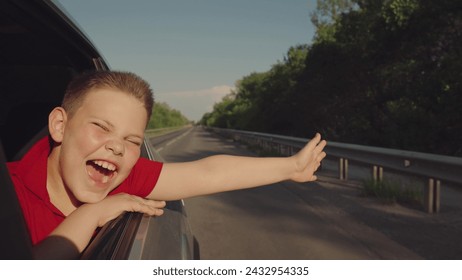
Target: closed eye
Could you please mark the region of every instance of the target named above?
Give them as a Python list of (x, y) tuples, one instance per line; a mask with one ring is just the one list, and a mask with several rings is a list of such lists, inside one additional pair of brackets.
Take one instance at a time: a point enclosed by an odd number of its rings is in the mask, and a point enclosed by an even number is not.
[(127, 141), (137, 146), (141, 146), (141, 141), (134, 140), (132, 139), (128, 139)]
[(102, 124), (97, 122), (95, 122), (91, 123), (98, 127), (107, 132), (108, 132), (110, 131), (108, 127)]

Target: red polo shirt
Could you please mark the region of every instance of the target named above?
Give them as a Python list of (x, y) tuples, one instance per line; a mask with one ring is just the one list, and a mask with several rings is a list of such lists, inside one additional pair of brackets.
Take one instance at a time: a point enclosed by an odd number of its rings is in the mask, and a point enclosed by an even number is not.
[[(20, 161), (7, 163), (8, 170), (16, 190), (17, 194), (29, 231), (33, 244), (35, 245), (49, 235), (65, 218), (64, 214), (52, 204), (46, 188), (47, 174), (47, 158), (50, 151), (50, 147), (48, 137), (44, 137), (35, 144)], [(130, 174), (120, 185), (108, 195), (119, 193), (128, 193), (142, 197), (146, 197), (153, 189), (157, 182), (162, 168), (162, 163), (149, 160), (144, 158), (140, 158), (135, 165)]]

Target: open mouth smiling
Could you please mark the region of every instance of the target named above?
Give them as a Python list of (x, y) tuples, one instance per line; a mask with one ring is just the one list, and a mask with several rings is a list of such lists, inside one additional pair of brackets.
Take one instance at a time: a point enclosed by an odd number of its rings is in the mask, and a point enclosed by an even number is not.
[(117, 166), (107, 161), (101, 160), (90, 160), (86, 162), (86, 166), (87, 172), (91, 179), (98, 183), (106, 184), (108, 182), (117, 174)]

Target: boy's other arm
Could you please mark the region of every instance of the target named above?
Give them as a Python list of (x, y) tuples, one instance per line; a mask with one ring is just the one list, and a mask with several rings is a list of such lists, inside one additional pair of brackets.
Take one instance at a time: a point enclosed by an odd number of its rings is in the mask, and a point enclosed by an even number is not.
[(195, 161), (183, 163), (165, 163), (163, 169), (155, 188), (147, 198), (159, 200), (173, 200), (233, 190), (249, 188), (270, 184), (286, 180), (293, 180), (299, 182), (304, 182), (317, 180), (314, 173), (320, 165), (321, 160), (327, 155), (323, 150), (327, 141), (321, 140), (321, 135), (317, 134), (299, 153), (291, 157), (269, 158), (246, 157), (222, 155), (213, 156)]
[[(125, 211), (143, 213), (152, 216), (159, 216), (163, 214), (162, 208), (166, 205), (164, 201), (155, 201), (128, 194), (121, 193), (109, 196), (99, 202), (90, 204), (85, 204), (79, 207), (75, 210), (43, 241), (34, 247), (35, 257), (41, 259), (56, 259), (62, 256), (65, 258), (76, 258), (85, 249), (97, 228), (101, 227), (109, 221), (115, 218)], [(58, 247), (63, 244), (73, 244), (75, 252), (59, 252), (59, 250), (66, 250)], [(56, 240), (61, 240), (67, 242), (56, 242)]]

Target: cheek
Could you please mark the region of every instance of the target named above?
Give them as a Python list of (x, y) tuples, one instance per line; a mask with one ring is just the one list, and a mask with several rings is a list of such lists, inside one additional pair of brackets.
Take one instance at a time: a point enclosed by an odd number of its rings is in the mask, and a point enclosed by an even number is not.
[(84, 134), (85, 141), (87, 141), (91, 143), (99, 143), (104, 141), (107, 136), (108, 135), (99, 129), (93, 126), (88, 126), (82, 134), (83, 136)]
[(75, 148), (76, 146), (79, 152), (85, 153), (90, 151), (94, 149), (95, 146), (98, 146), (98, 144), (104, 141), (104, 134), (100, 133), (95, 129), (90, 126), (85, 126), (83, 127), (75, 130), (74, 129), (75, 133), (72, 133), (70, 138), (72, 138), (74, 143), (73, 144)]
[(133, 167), (138, 160), (140, 156), (140, 148), (137, 146), (129, 146), (127, 147), (126, 148), (126, 155), (127, 163), (130, 167), (130, 169)]

